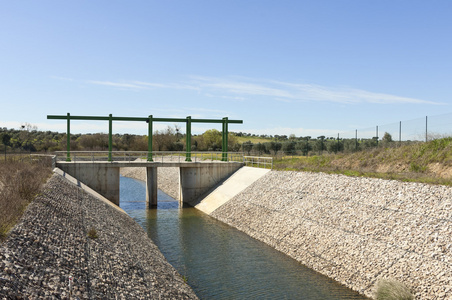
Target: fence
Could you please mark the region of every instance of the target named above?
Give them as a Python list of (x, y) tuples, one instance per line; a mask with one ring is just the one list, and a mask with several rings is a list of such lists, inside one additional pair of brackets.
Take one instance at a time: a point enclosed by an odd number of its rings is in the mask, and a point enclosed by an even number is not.
[[(71, 151), (71, 162), (108, 161), (110, 152), (111, 154), (111, 162), (132, 162), (138, 160), (138, 159), (147, 160), (148, 152), (144, 151), (138, 151), (134, 152), (130, 151)], [(229, 152), (227, 155), (227, 161), (232, 162), (242, 162), (247, 166), (262, 168), (273, 168), (273, 157), (245, 156), (241, 153), (233, 153)], [(153, 162), (166, 162), (170, 161), (179, 162), (184, 162), (186, 158), (186, 152), (162, 151), (158, 152), (153, 152)], [(223, 152), (192, 152), (192, 162), (213, 161), (223, 161), (224, 157), (225, 157)], [(57, 151), (55, 157), (55, 161), (66, 161), (67, 157), (67, 151)]]
[[(111, 157), (111, 162), (132, 162), (138, 159), (147, 160), (149, 152), (145, 151), (71, 151), (70, 156), (71, 161), (75, 162), (86, 161), (108, 161)], [(244, 158), (243, 153), (207, 152), (191, 152), (191, 159), (193, 162), (210, 161), (223, 161), (226, 155), (228, 161), (232, 161), (243, 162)], [(152, 161), (156, 162), (171, 161), (184, 162), (186, 159), (186, 152), (182, 151), (154, 151), (152, 154)], [(56, 161), (67, 161), (67, 151), (56, 151)]]
[(273, 169), (273, 159), (272, 157), (252, 156), (243, 156), (244, 160), (243, 161), (246, 166), (256, 167), (261, 168), (268, 168)]
[(393, 141), (424, 141), (426, 142), (435, 139), (452, 136), (452, 113), (445, 114), (434, 116), (427, 116), (420, 118), (392, 123), (384, 125), (380, 125), (373, 127), (344, 132), (339, 132), (339, 137), (346, 139), (371, 139), (382, 140), (386, 132), (391, 136)]
[(351, 152), (379, 147), (396, 147), (404, 144), (425, 142), (440, 138), (452, 137), (452, 113), (430, 117), (432, 116), (428, 116), (421, 118), (384, 125), (379, 125), (374, 127), (338, 132), (336, 136), (298, 137), (280, 140), (271, 140), (262, 144), (243, 144), (243, 150), (249, 154), (255, 153), (260, 155), (262, 152), (268, 155), (272, 154), (276, 157), (282, 155), (320, 155), (326, 152), (332, 153), (343, 152)]

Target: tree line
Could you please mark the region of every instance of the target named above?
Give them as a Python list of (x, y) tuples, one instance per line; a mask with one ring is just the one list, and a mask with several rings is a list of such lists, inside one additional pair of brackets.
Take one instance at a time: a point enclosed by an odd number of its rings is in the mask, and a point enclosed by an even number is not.
[[(254, 154), (260, 155), (264, 154), (268, 154), (276, 156), (278, 153), (288, 155), (301, 155), (305, 156), (312, 155), (321, 155), (325, 152), (330, 153), (362, 151), (368, 149), (375, 148), (380, 146), (385, 147), (389, 147), (398, 145), (398, 143), (394, 141), (389, 133), (385, 132), (384, 136), (380, 139), (376, 137), (372, 138), (354, 139), (356, 138), (339, 138), (320, 136), (316, 138), (312, 138), (311, 136), (299, 137), (295, 137), (295, 135), (285, 136), (274, 136), (272, 141), (261, 143), (253, 143), (249, 141), (242, 143), (242, 151), (249, 155)], [(411, 143), (409, 141), (403, 143)]]
[[(396, 144), (389, 133), (385, 133), (381, 139), (376, 138), (366, 139), (339, 139), (331, 137), (320, 136), (316, 138), (309, 136), (301, 137), (281, 135), (270, 136), (264, 135), (259, 136), (240, 132), (238, 133), (230, 132), (228, 138), (228, 151), (243, 152), (248, 155), (271, 155), (275, 156), (279, 154), (292, 155), (320, 155), (325, 152), (331, 153), (359, 151), (380, 146), (390, 146)], [(0, 128), (0, 139), (5, 151), (48, 152), (65, 151), (67, 140), (66, 133), (62, 133), (50, 131), (38, 131), (36, 127), (26, 123), (19, 129)], [(178, 125), (153, 132), (153, 151), (183, 151), (187, 150), (185, 134), (180, 132)], [(95, 133), (93, 134), (71, 134), (70, 141), (70, 151), (108, 151), (108, 135), (104, 133)], [(114, 151), (148, 151), (148, 137), (143, 135), (125, 134), (113, 134), (112, 139), (112, 146)], [(210, 129), (201, 134), (192, 136), (191, 151), (222, 151), (222, 133), (215, 129)], [(253, 143), (254, 138), (264, 139), (269, 141)], [(244, 142), (239, 142), (239, 137), (242, 141), (248, 137), (251, 138)]]
[[(5, 150), (15, 152), (21, 151), (32, 152), (44, 152), (65, 151), (67, 148), (67, 137), (66, 133), (62, 133), (50, 131), (38, 131), (36, 127), (30, 126), (24, 126), (20, 129), (16, 129), (0, 128), (0, 140)], [(166, 129), (153, 132), (153, 151), (186, 151), (186, 135), (181, 133), (178, 126), (171, 127), (169, 125)], [(93, 134), (71, 134), (70, 139), (70, 147), (71, 151), (104, 151), (108, 150), (108, 134), (104, 133), (95, 133)], [(148, 151), (148, 137), (143, 135), (125, 134), (114, 134), (112, 137), (112, 147), (114, 151)], [(222, 133), (216, 129), (211, 129), (200, 135), (194, 135), (191, 140), (192, 144), (191, 151), (222, 151)], [(240, 151), (240, 145), (237, 141), (236, 137), (233, 133), (229, 133), (228, 140), (228, 147), (229, 151)]]

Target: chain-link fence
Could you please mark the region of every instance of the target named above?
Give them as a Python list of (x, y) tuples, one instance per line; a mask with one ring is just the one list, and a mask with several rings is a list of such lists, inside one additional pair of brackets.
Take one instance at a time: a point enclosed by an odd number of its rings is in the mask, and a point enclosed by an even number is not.
[(391, 137), (393, 141), (429, 141), (435, 139), (452, 136), (452, 113), (434, 116), (428, 116), (420, 118), (383, 125), (380, 125), (373, 127), (361, 129), (357, 129), (353, 131), (339, 133), (340, 138), (349, 139), (370, 139), (383, 140), (385, 133), (388, 133)]
[(350, 152), (379, 147), (397, 147), (405, 144), (427, 142), (436, 139), (448, 137), (452, 137), (452, 113), (442, 115), (430, 116), (383, 125), (377, 125), (373, 127), (357, 129), (352, 131), (344, 131), (340, 132), (335, 136), (328, 135), (320, 136), (293, 137), (288, 139), (256, 144), (246, 143), (242, 145), (242, 151), (248, 154), (260, 154), (264, 153), (275, 156), (282, 155), (311, 155), (329, 153), (346, 152)]

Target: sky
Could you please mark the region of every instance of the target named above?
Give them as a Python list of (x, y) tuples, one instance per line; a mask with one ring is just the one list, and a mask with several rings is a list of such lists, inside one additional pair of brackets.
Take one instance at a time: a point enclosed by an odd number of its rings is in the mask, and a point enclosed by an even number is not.
[[(114, 116), (131, 117), (194, 118), (243, 120), (243, 124), (230, 124), (228, 130), (258, 134), (310, 136), (326, 135), (431, 116), (452, 113), (452, 1), (446, 0), (345, 0), (287, 1), (250, 0), (86, 1), (26, 1), (0, 0), (0, 127), (18, 128), (25, 123), (37, 126), (38, 130), (66, 131), (66, 122), (62, 120), (48, 120), (46, 115)], [(72, 133), (108, 132), (108, 123), (102, 121), (71, 121)], [(113, 122), (113, 133), (147, 134), (147, 125), (135, 122)], [(201, 133), (210, 128), (221, 130), (221, 124), (192, 124), (192, 133)], [(161, 130), (176, 123), (156, 123), (153, 128)], [(179, 122), (182, 132), (186, 125)]]

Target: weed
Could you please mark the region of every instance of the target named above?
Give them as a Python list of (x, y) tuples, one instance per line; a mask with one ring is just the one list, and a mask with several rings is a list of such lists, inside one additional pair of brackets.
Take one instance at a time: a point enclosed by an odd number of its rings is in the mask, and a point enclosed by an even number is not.
[(415, 172), (419, 172), (417, 173), (423, 172), (427, 169), (426, 168), (425, 166), (422, 167), (414, 162), (411, 162), (410, 165), (410, 171)]
[(93, 227), (91, 227), (88, 232), (87, 235), (90, 239), (97, 239), (98, 237), (98, 235), (96, 229)]
[(393, 279), (383, 279), (378, 282), (376, 288), (375, 294), (374, 296), (376, 300), (410, 300), (415, 299), (409, 288), (404, 284)]

